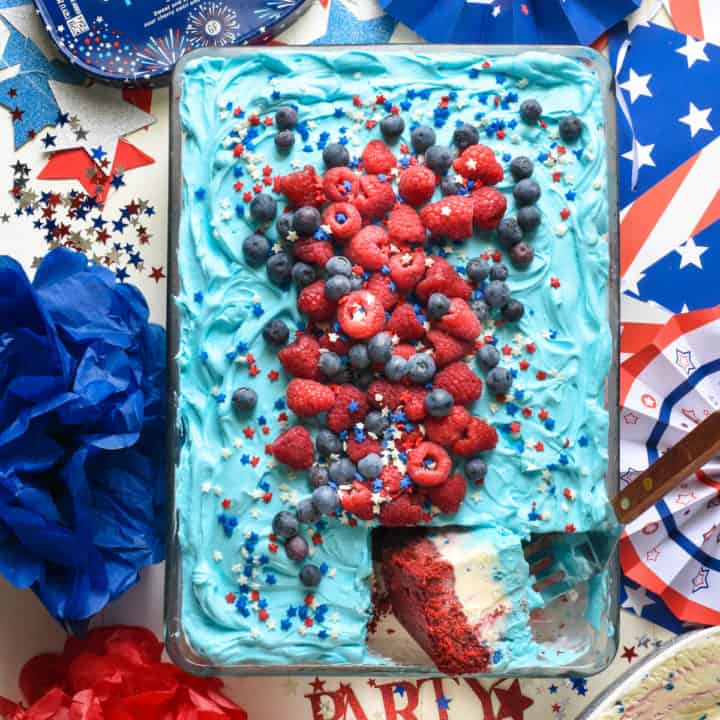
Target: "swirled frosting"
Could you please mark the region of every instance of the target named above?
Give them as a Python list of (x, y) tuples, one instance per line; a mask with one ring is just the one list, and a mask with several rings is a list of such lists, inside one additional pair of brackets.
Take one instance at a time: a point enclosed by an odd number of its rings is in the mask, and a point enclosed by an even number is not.
[[(300, 322), (294, 290), (283, 291), (269, 282), (265, 268), (253, 269), (244, 262), (240, 244), (254, 230), (245, 210), (254, 185), (271, 188), (265, 181), (311, 163), (322, 171), (322, 146), (342, 140), (356, 157), (370, 139), (381, 137), (377, 123), (394, 104), (408, 121), (400, 142), (409, 144), (412, 124), (434, 124), (440, 144), (449, 145), (457, 120), (473, 123), (481, 129), (481, 142), (492, 147), (507, 173), (498, 188), (506, 194), (513, 213), (512, 180), (507, 169), (511, 157), (527, 154), (535, 163), (543, 222), (532, 238), (536, 258), (527, 271), (512, 270), (507, 284), (527, 309), (520, 323), (488, 327), (515, 377), (511, 396), (502, 404), (485, 394), (472, 409), (501, 433), (484, 484), (470, 487), (462, 508), (453, 517), (434, 515), (431, 525), (502, 527), (519, 540), (541, 531), (585, 531), (599, 526), (609, 516), (605, 485), (608, 431), (604, 394), (612, 347), (607, 315), (608, 221), (606, 153), (602, 99), (597, 76), (580, 61), (534, 51), (508, 57), (429, 51), (253, 51), (232, 57), (198, 56), (184, 65), (180, 111), (184, 136), (182, 156), (182, 212), (177, 260), (180, 272), (179, 425), (184, 437), (175, 474), (183, 579), (182, 624), (192, 646), (216, 663), (390, 663), (369, 649), (366, 636), (370, 605), (370, 527), (342, 516), (307, 529), (314, 560), (326, 575), (310, 598), (297, 579), (297, 567), (270, 538), (272, 517), (308, 494), (305, 479), (272, 462), (264, 447), (284, 428), (283, 393), (288, 379), (259, 333), (266, 321), (277, 316), (292, 324)], [(287, 103), (297, 107), (301, 127), (293, 152), (283, 157), (274, 149), (274, 130), (263, 122)], [(483, 252), (494, 252), (494, 233), (478, 233), (468, 242), (439, 249), (458, 265)], [(513, 651), (513, 636), (503, 638), (502, 668), (514, 668), (541, 654), (523, 630)], [(585, 122), (581, 141), (565, 149), (558, 138), (557, 120), (573, 112)], [(235, 388), (248, 384), (258, 392), (259, 404), (250, 418), (237, 415), (229, 402)], [(531, 97), (541, 101), (545, 124), (530, 126), (518, 121), (518, 102)], [(606, 602), (599, 582), (589, 601), (589, 611), (599, 615)], [(562, 654), (541, 653), (546, 664), (566, 662)]]

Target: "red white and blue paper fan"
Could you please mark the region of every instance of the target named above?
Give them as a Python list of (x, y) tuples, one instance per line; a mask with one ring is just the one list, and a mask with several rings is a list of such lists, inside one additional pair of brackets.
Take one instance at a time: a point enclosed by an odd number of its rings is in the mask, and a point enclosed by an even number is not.
[(551, 43), (590, 44), (607, 30), (639, 7), (642, 0), (522, 0), (380, 0), (380, 4), (388, 13), (408, 26), (426, 40), (432, 42), (475, 43)]
[[(649, 345), (621, 365), (621, 481), (627, 483), (707, 416), (720, 408), (720, 306), (673, 316)], [(627, 527), (621, 541), (621, 562), (626, 575), (661, 598), (677, 618), (685, 622), (711, 625), (720, 624), (720, 458), (716, 458)]]

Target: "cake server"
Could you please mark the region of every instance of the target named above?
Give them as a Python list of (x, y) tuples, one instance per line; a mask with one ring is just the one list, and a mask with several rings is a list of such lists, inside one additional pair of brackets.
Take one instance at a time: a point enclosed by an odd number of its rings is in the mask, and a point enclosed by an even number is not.
[(720, 452), (720, 411), (716, 411), (706, 418), (624, 488), (611, 501), (617, 523), (609, 522), (607, 529), (582, 533), (550, 533), (533, 535), (530, 542), (524, 546), (524, 554), (536, 582), (533, 587), (549, 602), (570, 590), (579, 582), (603, 571), (609, 560), (620, 536), (622, 527), (635, 520), (644, 512)]

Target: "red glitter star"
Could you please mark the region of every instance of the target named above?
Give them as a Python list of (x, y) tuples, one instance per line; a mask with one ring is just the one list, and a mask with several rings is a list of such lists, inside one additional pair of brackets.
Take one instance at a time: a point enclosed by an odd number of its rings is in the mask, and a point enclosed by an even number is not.
[(8, 96), (11, 97), (15, 97), (17, 96), (17, 92), (16, 88), (10, 88), (8, 91)]
[(310, 683), (314, 693), (320, 693), (324, 691), (324, 681), (322, 681), (318, 677), (311, 683)]
[(525, 710), (534, 704), (533, 700), (523, 695), (519, 682), (516, 678), (507, 690), (498, 687), (494, 688), (494, 693), (500, 702), (500, 706), (495, 717), (499, 720), (506, 718), (511, 718), (511, 720), (524, 720), (524, 714)]
[(16, 122), (20, 122), (25, 111), (21, 110), (17, 107), (15, 107), (11, 112), (11, 116), (13, 121)]
[(152, 270), (149, 276), (157, 283), (162, 279), (166, 277), (161, 266), (157, 268), (152, 266)]
[(630, 664), (634, 658), (639, 657), (635, 650), (635, 646), (627, 647), (628, 646), (623, 646), (624, 651), (620, 657), (626, 659)]

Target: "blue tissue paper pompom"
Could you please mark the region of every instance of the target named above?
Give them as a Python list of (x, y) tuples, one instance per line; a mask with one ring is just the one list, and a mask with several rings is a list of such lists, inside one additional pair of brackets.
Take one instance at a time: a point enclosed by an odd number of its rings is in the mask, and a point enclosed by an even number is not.
[(17, 587), (32, 589), (54, 617), (67, 624), (88, 619), (134, 584), (142, 567), (163, 560), (166, 529), (165, 418), (166, 345), (164, 328), (148, 322), (148, 307), (139, 289), (116, 282), (112, 271), (89, 263), (83, 255), (60, 247), (44, 256), (32, 284), (16, 260), (0, 256), (0, 572)]

